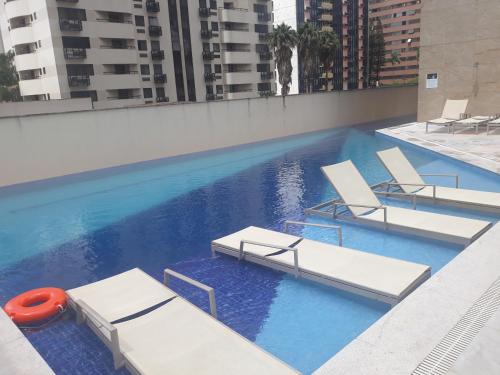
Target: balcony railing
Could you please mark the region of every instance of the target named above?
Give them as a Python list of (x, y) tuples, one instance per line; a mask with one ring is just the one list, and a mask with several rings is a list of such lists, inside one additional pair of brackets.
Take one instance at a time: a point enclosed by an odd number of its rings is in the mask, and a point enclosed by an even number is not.
[(147, 0), (146, 3), (146, 8), (148, 12), (156, 13), (160, 11), (160, 6), (159, 2)]
[(162, 50), (152, 50), (151, 52), (151, 56), (152, 60), (163, 60), (165, 57), (164, 51)]
[(266, 80), (273, 79), (274, 77), (274, 72), (261, 72), (261, 78), (262, 80)]
[(213, 33), (212, 30), (201, 30), (201, 37), (204, 39), (209, 39), (213, 37)]
[(211, 14), (210, 8), (206, 7), (200, 7), (199, 10), (199, 16), (202, 17), (209, 17)]
[(85, 48), (64, 48), (64, 55), (65, 59), (70, 60), (80, 59), (84, 59), (87, 57), (86, 50)]
[(216, 74), (212, 72), (210, 73), (205, 73), (204, 76), (205, 82), (211, 82), (216, 80)]
[(58, 0), (56, 1), (60, 2), (75, 3), (76, 3), (80, 0)]
[(206, 60), (213, 60), (215, 57), (215, 55), (213, 51), (203, 51), (202, 54), (203, 59)]
[(219, 100), (223, 99), (223, 97), (219, 95), (213, 93), (210, 93), (206, 94), (206, 100), (209, 101), (215, 100)]
[(268, 35), (267, 33), (259, 33), (259, 41), (267, 41)]
[(271, 90), (259, 90), (259, 95), (262, 97), (274, 96), (276, 93)]
[(271, 14), (262, 12), (259, 12), (258, 15), (258, 21), (266, 22), (271, 20)]
[(259, 57), (261, 61), (267, 61), (272, 59), (272, 53), (270, 52), (261, 52), (260, 54), (259, 52)]
[(82, 31), (83, 27), (82, 25), (82, 21), (78, 19), (69, 19), (61, 18), (60, 20), (59, 18), (60, 30), (63, 31)]
[(167, 82), (167, 78), (166, 74), (159, 73), (155, 73), (154, 76), (154, 82), (157, 83), (165, 83)]
[(154, 25), (150, 25), (149, 28), (149, 35), (152, 36), (162, 36), (162, 30), (161, 26)]
[(159, 103), (165, 103), (169, 102), (169, 97), (162, 96), (158, 96), (157, 98), (156, 96), (156, 102)]
[(68, 75), (68, 83), (70, 87), (86, 87), (90, 85), (90, 79), (89, 75)]

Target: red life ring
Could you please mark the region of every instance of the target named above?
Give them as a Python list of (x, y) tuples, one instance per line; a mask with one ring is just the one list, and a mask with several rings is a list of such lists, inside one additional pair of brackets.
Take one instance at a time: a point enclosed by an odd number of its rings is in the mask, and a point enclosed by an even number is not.
[(8, 316), (17, 324), (28, 324), (44, 320), (52, 317), (63, 310), (66, 306), (68, 298), (64, 290), (57, 288), (40, 288), (25, 292), (10, 300), (4, 307), (4, 309)]

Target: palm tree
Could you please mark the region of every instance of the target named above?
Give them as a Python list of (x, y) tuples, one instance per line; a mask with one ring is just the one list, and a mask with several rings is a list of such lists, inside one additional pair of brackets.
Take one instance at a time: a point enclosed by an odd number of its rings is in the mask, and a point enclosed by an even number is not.
[(325, 91), (328, 91), (329, 72), (332, 65), (335, 57), (336, 51), (339, 47), (339, 41), (337, 36), (334, 31), (319, 31), (319, 43), (318, 56), (319, 60), (323, 67), (323, 71), (326, 73)]
[(274, 29), (268, 36), (268, 44), (273, 50), (276, 64), (279, 76), (279, 81), (281, 85), (281, 93), (283, 97), (288, 94), (290, 89), (289, 86), (291, 82), (292, 66), (291, 59), (293, 54), (292, 50), (297, 44), (297, 40), (298, 40), (296, 31), (289, 26), (284, 23), (272, 28)]
[(315, 71), (319, 44), (319, 32), (311, 23), (307, 22), (298, 28), (298, 52), (304, 73), (306, 93), (310, 91), (311, 81), (311, 77)]
[(400, 55), (397, 51), (393, 51), (389, 60), (393, 67), (395, 64), (399, 64), (401, 62)]

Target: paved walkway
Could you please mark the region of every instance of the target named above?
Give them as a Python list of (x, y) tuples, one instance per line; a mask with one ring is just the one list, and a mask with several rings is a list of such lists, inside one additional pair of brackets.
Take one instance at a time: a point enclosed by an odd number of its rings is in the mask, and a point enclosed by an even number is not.
[(0, 373), (14, 375), (54, 375), (54, 373), (40, 355), (33, 347), (22, 333), (0, 307)]
[(486, 135), (484, 130), (476, 135), (473, 130), (467, 129), (461, 130), (455, 134), (448, 134), (445, 128), (433, 125), (429, 125), (429, 132), (425, 133), (425, 123), (413, 123), (384, 129), (377, 132), (444, 154), (494, 172), (500, 173), (500, 127), (495, 131), (490, 131), (490, 135)]
[[(435, 374), (460, 375), (480, 374), (485, 375), (500, 375), (500, 246), (500, 222), (462, 252), (420, 287), (315, 372), (315, 375), (411, 375)], [(500, 134), (484, 135), (466, 131), (459, 134), (448, 134), (441, 129), (430, 128), (430, 132), (426, 134), (424, 124), (413, 123), (408, 125), (379, 130), (378, 132), (455, 158), (500, 174)]]

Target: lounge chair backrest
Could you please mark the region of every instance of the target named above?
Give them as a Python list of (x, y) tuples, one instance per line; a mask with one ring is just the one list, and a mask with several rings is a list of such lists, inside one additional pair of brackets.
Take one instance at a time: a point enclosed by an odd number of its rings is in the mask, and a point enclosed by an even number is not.
[[(321, 169), (341, 198), (346, 203), (374, 206), (380, 206), (381, 203), (371, 189), (352, 162), (350, 160), (336, 164), (323, 167)], [(372, 208), (356, 207), (351, 207), (350, 205), (349, 209), (354, 216), (359, 216), (373, 210)]]
[[(399, 183), (407, 183), (424, 184), (424, 182), (418, 173), (398, 147), (393, 148), (377, 152), (377, 155), (394, 180)], [(403, 185), (400, 188), (406, 193), (412, 193), (422, 188), (421, 186)]]
[(448, 99), (445, 104), (441, 117), (447, 119), (452, 119), (456, 120), (460, 119), (461, 114), (466, 112), (467, 107), (468, 103), (468, 99), (458, 100), (452, 100)]

